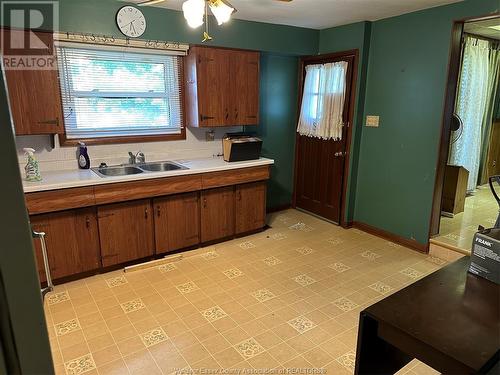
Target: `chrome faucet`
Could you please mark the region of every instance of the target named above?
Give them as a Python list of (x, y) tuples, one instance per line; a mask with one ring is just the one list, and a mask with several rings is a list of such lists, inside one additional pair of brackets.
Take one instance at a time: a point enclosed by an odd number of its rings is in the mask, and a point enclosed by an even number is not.
[(134, 155), (133, 153), (129, 151), (128, 153), (129, 155), (129, 164), (140, 164), (145, 163), (146, 160), (145, 157), (144, 153), (142, 151), (136, 152), (138, 153)]

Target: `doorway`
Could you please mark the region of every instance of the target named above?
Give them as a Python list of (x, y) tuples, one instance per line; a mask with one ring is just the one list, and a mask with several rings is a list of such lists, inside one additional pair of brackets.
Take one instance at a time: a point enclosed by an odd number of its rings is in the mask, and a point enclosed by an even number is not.
[[(294, 207), (298, 208), (338, 224), (345, 226), (344, 214), (349, 162), (349, 152), (351, 137), (351, 128), (354, 105), (358, 50), (353, 50), (339, 53), (301, 58), (301, 63), (299, 89), (300, 96), (299, 103), (299, 112), (303, 111), (304, 91), (308, 90), (306, 74), (308, 68), (314, 68), (342, 64), (346, 67), (345, 71), (344, 100), (341, 110), (342, 128), (334, 137), (305, 135), (300, 133), (300, 125), (296, 137), (294, 203)], [(316, 99), (314, 98), (310, 101), (316, 105)]]
[(500, 175), (500, 16), (455, 23), (454, 32), (455, 36), (450, 64), (450, 72), (442, 140), (431, 227), (431, 234), (434, 242), (470, 251), (473, 237), (479, 226), (487, 228), (494, 226), (498, 212), (498, 205), (488, 183), (490, 176)]

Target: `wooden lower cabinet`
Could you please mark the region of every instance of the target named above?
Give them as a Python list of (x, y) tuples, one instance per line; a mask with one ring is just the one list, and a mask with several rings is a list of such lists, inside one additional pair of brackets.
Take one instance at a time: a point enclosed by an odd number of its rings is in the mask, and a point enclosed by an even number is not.
[(266, 204), (266, 181), (261, 182), (249, 183), (236, 186), (235, 195), (235, 233), (239, 234), (256, 230), (265, 226)]
[[(30, 219), (33, 230), (46, 233), (46, 241), (48, 257), (52, 278), (56, 279), (100, 268), (99, 245), (99, 235), (96, 216), (96, 209), (93, 207), (60, 212), (32, 216)], [(41, 250), (40, 239), (34, 239), (34, 243), (39, 272), (41, 281), (45, 281), (45, 274)]]
[(102, 264), (104, 267), (118, 264), (154, 255), (154, 235), (153, 214), (150, 200), (140, 200), (107, 205), (97, 206)]
[(235, 212), (234, 201), (234, 186), (205, 190), (201, 192), (201, 242), (206, 242), (224, 238), (234, 235)]
[(177, 250), (198, 244), (200, 241), (200, 223), (199, 192), (193, 192), (154, 199), (153, 204), (155, 212), (155, 231), (156, 253), (162, 253)]

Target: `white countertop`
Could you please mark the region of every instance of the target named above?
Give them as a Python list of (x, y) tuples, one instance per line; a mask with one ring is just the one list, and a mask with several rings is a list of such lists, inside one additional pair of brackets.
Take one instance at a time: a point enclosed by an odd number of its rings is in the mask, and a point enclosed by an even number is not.
[(28, 182), (23, 180), (23, 189), (25, 193), (76, 187), (88, 186), (149, 179), (212, 172), (274, 164), (274, 160), (266, 158), (239, 162), (226, 162), (220, 157), (216, 158), (195, 159), (171, 160), (190, 169), (160, 172), (146, 172), (134, 175), (107, 177), (101, 177), (91, 170), (67, 170), (42, 172), (42, 181), (34, 182)]

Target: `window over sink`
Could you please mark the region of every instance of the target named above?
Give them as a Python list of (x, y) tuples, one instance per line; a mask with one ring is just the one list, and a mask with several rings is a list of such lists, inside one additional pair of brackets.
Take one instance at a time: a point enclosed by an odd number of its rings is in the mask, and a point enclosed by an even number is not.
[(104, 143), (114, 140), (145, 140), (150, 137), (154, 139), (183, 139), (185, 135), (183, 127), (182, 98), (182, 57), (163, 52), (121, 48), (114, 48), (109, 46), (85, 45), (73, 43), (59, 43), (57, 49), (64, 118), (66, 143), (73, 143), (81, 139), (91, 143)]

